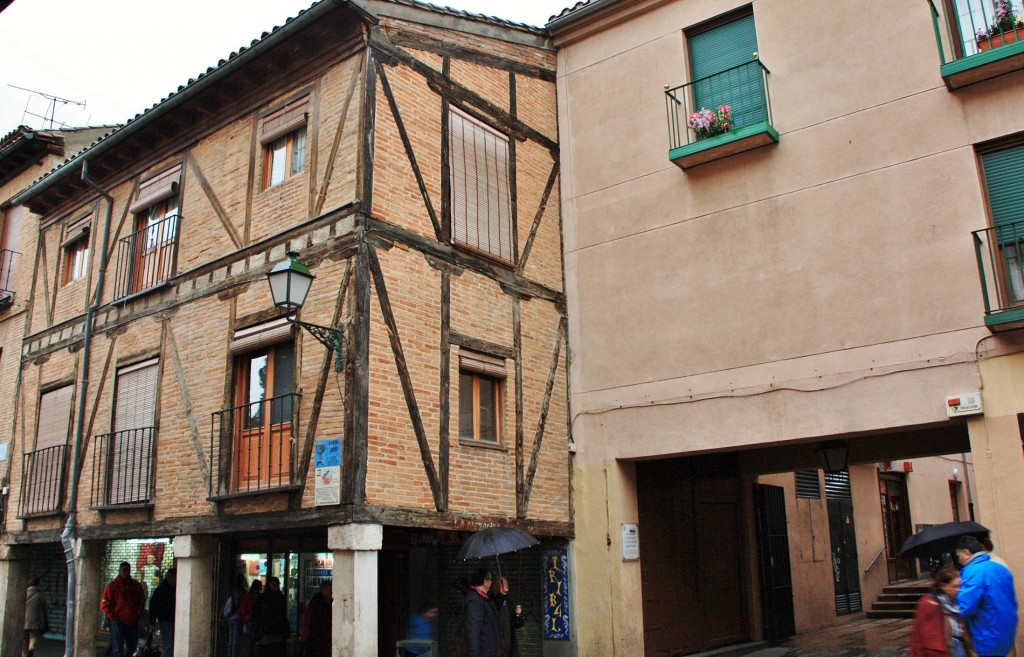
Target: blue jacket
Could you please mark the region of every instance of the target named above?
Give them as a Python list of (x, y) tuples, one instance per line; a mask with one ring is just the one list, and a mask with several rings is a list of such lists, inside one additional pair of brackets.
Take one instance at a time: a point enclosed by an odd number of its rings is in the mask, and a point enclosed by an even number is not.
[(1018, 619), (1018, 608), (1012, 575), (1008, 568), (991, 560), (987, 553), (977, 553), (961, 570), (962, 585), (956, 600), (962, 617), (968, 624), (973, 640), (974, 649), (980, 657), (1005, 656), (1013, 649)]

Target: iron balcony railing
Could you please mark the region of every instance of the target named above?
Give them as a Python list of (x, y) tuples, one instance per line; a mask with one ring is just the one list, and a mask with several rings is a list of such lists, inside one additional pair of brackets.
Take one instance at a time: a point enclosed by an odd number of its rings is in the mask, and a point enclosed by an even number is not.
[(293, 487), (295, 482), (296, 440), (301, 395), (293, 393), (218, 411), (211, 415), (210, 461), (212, 470), (210, 497), (216, 497), (237, 494), (248, 494)]
[(1002, 0), (929, 0), (942, 65), (1024, 39), (1024, 9), (1021, 4)]
[(153, 471), (156, 427), (146, 427), (96, 435), (93, 456), (93, 479), (91, 495), (91, 507), (98, 508), (112, 506), (148, 504), (153, 498), (154, 475)]
[(973, 236), (985, 307), (986, 315), (1013, 310), (1024, 310), (1024, 221), (973, 231)]
[(176, 270), (178, 249), (178, 238), (180, 227), (180, 215), (170, 215), (139, 230), (119, 240), (115, 290), (119, 299), (157, 286), (169, 280)]
[(770, 72), (757, 58), (749, 62), (735, 66), (724, 71), (665, 90), (666, 110), (671, 150), (697, 141), (701, 138), (697, 131), (689, 125), (689, 118), (703, 108), (715, 113), (721, 106), (728, 106), (731, 114), (728, 132), (763, 123), (772, 124), (772, 118), (768, 79)]
[(12, 305), (14, 301), (14, 276), (16, 260), (20, 254), (14, 251), (7, 249), (0, 249), (0, 308), (6, 307)]
[(27, 516), (60, 512), (64, 493), (66, 444), (28, 452), (23, 460), (21, 502), (21, 516)]

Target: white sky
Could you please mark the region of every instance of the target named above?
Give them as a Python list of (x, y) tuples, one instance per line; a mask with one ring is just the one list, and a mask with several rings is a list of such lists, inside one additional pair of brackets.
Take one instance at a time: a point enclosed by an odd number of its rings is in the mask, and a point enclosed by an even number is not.
[[(155, 0), (16, 0), (0, 14), (0, 137), (22, 124), (37, 128), (49, 127), (48, 121), (28, 113), (48, 115), (50, 102), (42, 96), (15, 89), (11, 85), (86, 103), (86, 107), (57, 103), (54, 120), (73, 126), (121, 123), (152, 106), (186, 82), (270, 29), (314, 4), (314, 0), (178, 0), (172, 3)], [(438, 0), (435, 4), (538, 26), (576, 0)]]

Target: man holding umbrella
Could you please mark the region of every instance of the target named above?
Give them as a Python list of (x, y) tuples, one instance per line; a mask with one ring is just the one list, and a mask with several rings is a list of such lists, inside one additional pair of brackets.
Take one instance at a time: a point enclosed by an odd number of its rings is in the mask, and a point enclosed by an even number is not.
[(496, 608), (489, 594), (493, 579), (491, 572), (486, 568), (477, 568), (470, 577), (470, 588), (466, 596), (464, 610), (465, 623), (464, 627), (467, 657), (506, 657), (506, 651), (502, 638), (499, 619)]
[(1012, 575), (1008, 568), (992, 560), (978, 539), (973, 536), (962, 536), (957, 544), (955, 554), (961, 568), (962, 585), (956, 599), (962, 618), (967, 621), (973, 640), (975, 651), (979, 657), (1004, 657), (1013, 649), (1018, 619), (1018, 608)]

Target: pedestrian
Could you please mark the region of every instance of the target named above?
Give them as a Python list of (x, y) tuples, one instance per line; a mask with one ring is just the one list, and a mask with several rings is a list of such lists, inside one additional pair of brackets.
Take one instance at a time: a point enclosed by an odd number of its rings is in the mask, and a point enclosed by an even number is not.
[(502, 576), (493, 581), (490, 594), (498, 614), (500, 630), (507, 657), (519, 657), (519, 649), (516, 631), (524, 625), (524, 619), (521, 605), (516, 604), (514, 600), (510, 598), (509, 593), (510, 587), (507, 579)]
[(127, 562), (122, 562), (119, 567), (118, 575), (106, 586), (102, 594), (101, 609), (110, 621), (110, 643), (109, 650), (111, 657), (130, 657), (137, 649), (139, 620), (145, 608), (145, 593), (140, 583), (131, 577), (131, 565)]
[(909, 657), (966, 657), (973, 654), (968, 628), (955, 601), (961, 584), (961, 578), (957, 570), (950, 566), (946, 566), (937, 571), (930, 591), (919, 599), (915, 611), (912, 627)]
[(968, 624), (975, 651), (979, 657), (1004, 657), (1013, 649), (1018, 619), (1018, 607), (1012, 574), (1006, 566), (993, 561), (977, 538), (963, 535), (958, 542), (955, 555), (961, 567), (962, 584), (957, 599), (961, 615)]
[(241, 573), (237, 573), (225, 604), (223, 613), (228, 625), (228, 657), (238, 657), (244, 622), (242, 614), (242, 605), (247, 593), (245, 576)]
[(267, 583), (262, 593), (257, 599), (253, 613), (257, 621), (257, 629), (256, 654), (260, 657), (279, 657), (285, 654), (285, 648), (290, 632), (290, 626), (287, 613), (287, 599), (281, 591), (279, 578), (272, 576), (267, 578)]
[(497, 610), (489, 594), (493, 579), (490, 571), (485, 568), (478, 568), (472, 574), (470, 580), (470, 589), (466, 595), (464, 609), (464, 628), (467, 657), (505, 657), (505, 647), (502, 640)]
[(304, 657), (330, 657), (331, 653), (332, 627), (332, 604), (333, 598), (332, 583), (329, 579), (320, 583), (318, 591), (310, 600), (305, 610), (300, 636)]
[(40, 581), (38, 577), (33, 576), (29, 579), (26, 594), (23, 657), (32, 657), (38, 642), (49, 628), (48, 615), (48, 608), (44, 593), (39, 589)]
[[(431, 601), (425, 601), (420, 606), (418, 612), (410, 615), (408, 622), (408, 628), (405, 640), (426, 641), (434, 642), (435, 638), (435, 623), (439, 613), (439, 609), (436, 604)], [(404, 651), (410, 655), (422, 655), (431, 649), (427, 647), (406, 647)]]
[(161, 641), (161, 656), (166, 657), (174, 657), (174, 632), (176, 588), (176, 568), (173, 567), (167, 570), (163, 579), (154, 592), (150, 600), (150, 622), (152, 627), (159, 630)]
[(263, 587), (260, 579), (254, 579), (248, 591), (242, 601), (240, 613), (247, 639), (246, 643), (247, 647), (247, 657), (255, 657), (256, 653), (256, 642), (258, 639), (258, 620), (255, 614), (255, 609), (256, 603), (262, 594)]

